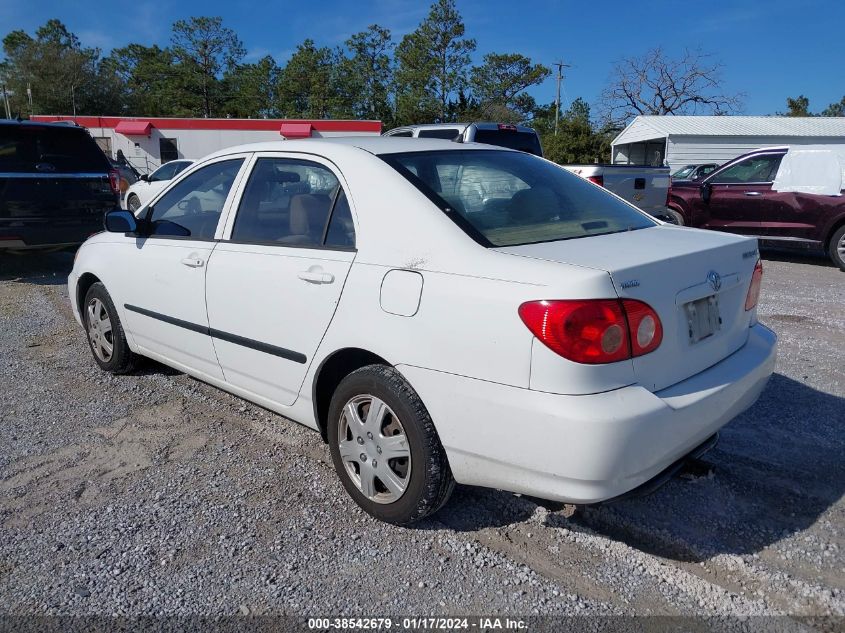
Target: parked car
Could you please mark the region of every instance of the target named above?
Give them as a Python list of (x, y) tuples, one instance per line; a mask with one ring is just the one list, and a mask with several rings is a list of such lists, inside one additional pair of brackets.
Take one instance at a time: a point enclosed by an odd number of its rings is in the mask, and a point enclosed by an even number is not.
[(454, 140), (466, 143), (475, 142), (489, 144), (519, 150), (539, 156), (543, 155), (542, 147), (536, 131), (527, 126), (496, 123), (479, 123), (453, 123), (412, 125), (395, 128), (385, 132), (384, 136), (398, 137), (431, 138), (449, 140)]
[(126, 193), (130, 186), (139, 180), (139, 176), (129, 163), (109, 158), (112, 168), (118, 172), (119, 182), (118, 186), (121, 205), (122, 208), (125, 208), (125, 202)]
[[(749, 153), (727, 163), (701, 181), (674, 182), (671, 188), (668, 206), (683, 216), (685, 223), (691, 226), (758, 237), (763, 246), (826, 252), (835, 264), (845, 271), (845, 198), (840, 190), (839, 195), (821, 195), (809, 192), (812, 188), (797, 187), (795, 191), (778, 190), (773, 186), (785, 156), (796, 148), (779, 147), (763, 149)], [(811, 165), (806, 177), (812, 178), (822, 173)], [(842, 189), (840, 168), (840, 179), (833, 189)], [(836, 165), (832, 172), (835, 180)]]
[(180, 159), (167, 162), (148, 175), (141, 175), (139, 180), (129, 187), (124, 198), (123, 208), (135, 212), (158, 193), (176, 176), (192, 164), (193, 160)]
[(682, 225), (683, 221), (678, 214), (667, 208), (667, 198), (670, 180), (668, 167), (657, 167), (630, 165), (585, 164), (575, 165), (563, 165), (564, 168), (595, 184), (603, 187), (658, 219), (665, 222)]
[(64, 247), (79, 244), (94, 232), (101, 231), (104, 213), (117, 207), (118, 175), (96, 143), (84, 128), (63, 124), (32, 123), (28, 121), (0, 120), (0, 252)]
[(679, 180), (699, 180), (717, 169), (719, 165), (715, 163), (708, 163), (704, 164), (693, 164), (687, 165), (677, 170), (670, 175), (673, 182)]
[[(755, 318), (762, 271), (753, 239), (663, 225), (620, 199), (553, 164), (526, 153), (478, 144), (469, 147), (443, 140), (351, 137), (245, 145), (218, 152), (187, 169), (137, 214), (116, 210), (106, 217), (107, 232), (91, 237), (80, 250), (68, 281), (73, 312), (85, 331), (96, 364), (117, 375), (132, 370), (140, 356), (150, 357), (322, 432), (345, 490), (362, 508), (379, 519), (399, 524), (421, 519), (445, 504), (455, 481), (576, 503), (602, 501), (659, 483), (688, 456), (711, 446), (717, 430), (755, 401), (774, 368), (776, 337)], [(194, 201), (210, 190), (221, 192), (216, 205), (200, 207)]]

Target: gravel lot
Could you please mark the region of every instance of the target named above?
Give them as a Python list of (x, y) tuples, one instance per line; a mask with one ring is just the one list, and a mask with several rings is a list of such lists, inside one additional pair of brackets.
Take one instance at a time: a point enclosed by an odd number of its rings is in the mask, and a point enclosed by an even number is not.
[(0, 258), (0, 589), (0, 614), (207, 615), (248, 614), (362, 615), (433, 614), (845, 615), (845, 275), (819, 259), (767, 255), (760, 318), (781, 336), (777, 373), (758, 403), (724, 430), (720, 445), (706, 457), (718, 468), (715, 477), (672, 481), (651, 497), (605, 506), (574, 509), (489, 490), (459, 487), (444, 511), (410, 530), (387, 526), (370, 519), (346, 496), (317, 433), (152, 362), (136, 375), (116, 378), (98, 371), (70, 312), (65, 284), (72, 256), (62, 253), (45, 256)]

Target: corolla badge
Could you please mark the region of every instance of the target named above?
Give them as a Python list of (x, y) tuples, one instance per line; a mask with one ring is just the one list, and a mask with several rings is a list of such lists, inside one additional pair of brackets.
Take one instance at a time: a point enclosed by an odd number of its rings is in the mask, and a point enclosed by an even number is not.
[(711, 270), (707, 275), (707, 281), (710, 285), (714, 291), (718, 291), (721, 287), (722, 282), (721, 277), (718, 272)]

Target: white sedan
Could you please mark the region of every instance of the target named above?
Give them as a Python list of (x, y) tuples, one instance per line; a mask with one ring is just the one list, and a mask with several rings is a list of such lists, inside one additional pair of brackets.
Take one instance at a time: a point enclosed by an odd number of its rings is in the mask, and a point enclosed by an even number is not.
[(135, 212), (165, 188), (170, 182), (174, 178), (194, 162), (193, 160), (180, 159), (167, 162), (148, 175), (142, 175), (139, 180), (130, 186), (123, 197), (125, 209)]
[(378, 519), (400, 524), (426, 517), (445, 503), (455, 482), (491, 487), (572, 503), (598, 502), (655, 486), (687, 456), (708, 448), (718, 430), (757, 399), (775, 366), (776, 336), (755, 318), (762, 273), (755, 239), (663, 225), (607, 191), (536, 156), (491, 146), (436, 140), (349, 137), (345, 139), (288, 141), (236, 147), (212, 155), (185, 171), (136, 215), (116, 210), (106, 216), (107, 231), (91, 237), (79, 251), (68, 283), (73, 309), (100, 367), (114, 373), (129, 372), (141, 355), (159, 361), (322, 432), (343, 485), (358, 504)]

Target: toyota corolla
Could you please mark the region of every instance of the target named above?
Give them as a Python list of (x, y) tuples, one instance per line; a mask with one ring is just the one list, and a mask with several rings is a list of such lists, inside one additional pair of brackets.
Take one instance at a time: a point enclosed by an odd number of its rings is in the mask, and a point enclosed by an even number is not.
[(194, 164), (134, 214), (116, 209), (105, 217), (106, 231), (90, 238), (78, 252), (68, 283), (73, 309), (85, 331), (96, 364), (116, 374), (132, 371), (141, 356), (154, 359), (319, 431), (326, 440), (339, 478), (353, 499), (374, 517), (402, 525), (432, 514), (445, 503), (456, 481), (575, 503), (600, 502), (651, 486), (685, 458), (710, 446), (717, 431), (756, 400), (774, 369), (776, 338), (755, 316), (762, 274), (755, 239), (663, 225), (607, 191), (539, 157), (497, 147), (437, 140), (362, 138), (278, 142), (227, 149)]

